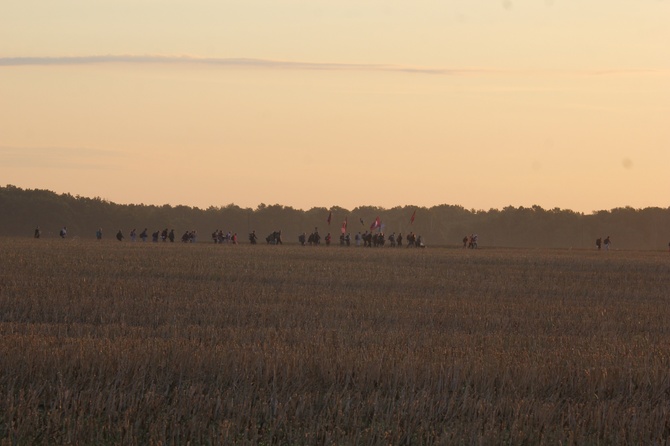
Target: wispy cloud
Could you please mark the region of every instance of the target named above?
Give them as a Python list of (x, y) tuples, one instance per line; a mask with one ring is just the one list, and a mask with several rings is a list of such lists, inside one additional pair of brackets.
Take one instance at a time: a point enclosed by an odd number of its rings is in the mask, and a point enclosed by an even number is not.
[(575, 76), (670, 76), (670, 69), (608, 69), (586, 70), (535, 70), (529, 69), (511, 70), (488, 68), (446, 68), (403, 65), (317, 62), (288, 61), (252, 58), (214, 58), (187, 56), (135, 55), (95, 55), (93, 56), (31, 57), (0, 57), (0, 67), (35, 66), (68, 66), (110, 64), (126, 64), (201, 65), (217, 66), (226, 68), (244, 68), (288, 70), (337, 71), (368, 71), (460, 76), (473, 75), (519, 75), (540, 76), (544, 75)]
[(43, 168), (66, 169), (116, 169), (125, 154), (117, 151), (82, 148), (42, 147), (14, 147), (0, 146), (0, 165), (20, 168)]
[(0, 66), (56, 66), (79, 65), (108, 64), (171, 64), (194, 65), (209, 65), (225, 67), (234, 67), (268, 69), (313, 70), (336, 71), (383, 71), (446, 75), (453, 74), (480, 73), (491, 72), (495, 70), (473, 69), (454, 69), (432, 68), (383, 64), (358, 64), (282, 61), (265, 59), (243, 58), (203, 58), (188, 56), (147, 56), (119, 55), (99, 56), (47, 57), (0, 57)]

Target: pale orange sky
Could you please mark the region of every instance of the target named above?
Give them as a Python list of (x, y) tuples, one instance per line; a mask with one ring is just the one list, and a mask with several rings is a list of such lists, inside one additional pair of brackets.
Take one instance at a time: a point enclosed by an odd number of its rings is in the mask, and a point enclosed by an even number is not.
[(343, 1), (185, 1), (137, 0), (48, 2), (27, 0), (0, 5), (0, 183), (108, 199), (119, 203), (180, 204), (203, 207), (234, 203), (246, 207), (276, 203), (300, 208), (455, 204), (477, 209), (538, 205), (588, 212), (622, 206), (669, 206), (670, 118), (670, 0), (648, 0), (544, 1)]

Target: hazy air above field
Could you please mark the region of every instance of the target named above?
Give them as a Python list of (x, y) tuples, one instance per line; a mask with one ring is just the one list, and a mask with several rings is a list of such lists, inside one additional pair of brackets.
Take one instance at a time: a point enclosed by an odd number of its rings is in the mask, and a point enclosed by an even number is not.
[(670, 0), (596, 0), (585, 2), (553, 0), (475, 2), (468, 0), (426, 1), (171, 0), (25, 1), (0, 3), (0, 183), (104, 198), (118, 203), (177, 204), (205, 207), (234, 203), (245, 207), (276, 203), (300, 208), (455, 204), (478, 209), (539, 205), (587, 212), (623, 206), (670, 206), (668, 174), (670, 156)]

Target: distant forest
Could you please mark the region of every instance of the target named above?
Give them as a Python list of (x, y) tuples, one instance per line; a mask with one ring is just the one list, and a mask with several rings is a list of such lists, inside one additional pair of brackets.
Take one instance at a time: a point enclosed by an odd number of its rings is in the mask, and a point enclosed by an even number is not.
[(463, 236), (478, 234), (480, 248), (495, 247), (568, 248), (595, 249), (595, 238), (611, 236), (613, 249), (667, 250), (670, 239), (670, 208), (654, 208), (637, 209), (626, 207), (586, 214), (558, 208), (544, 209), (539, 206), (482, 210), (468, 210), (461, 206), (444, 204), (431, 207), (404, 206), (387, 209), (371, 206), (358, 207), (350, 210), (335, 206), (330, 208), (320, 207), (303, 210), (277, 204), (260, 204), (256, 209), (244, 208), (232, 204), (204, 209), (186, 206), (160, 206), (139, 204), (121, 205), (103, 199), (60, 194), (45, 190), (23, 189), (10, 185), (0, 188), (0, 236), (32, 237), (35, 227), (39, 224), (44, 238), (57, 238), (60, 227), (67, 226), (69, 238), (94, 239), (97, 228), (102, 228), (105, 239), (112, 239), (120, 228), (127, 237), (131, 229), (137, 229), (138, 235), (145, 227), (151, 233), (157, 230), (174, 229), (178, 239), (185, 231), (198, 230), (198, 241), (209, 242), (215, 229), (237, 233), (241, 243), (248, 243), (247, 234), (255, 229), (261, 244), (269, 233), (282, 230), (284, 243), (297, 243), (299, 234), (312, 232), (316, 226), (323, 238), (330, 231), (336, 246), (345, 218), (349, 234), (364, 233), (379, 216), (385, 234), (413, 232), (423, 237), (427, 246), (462, 246)]

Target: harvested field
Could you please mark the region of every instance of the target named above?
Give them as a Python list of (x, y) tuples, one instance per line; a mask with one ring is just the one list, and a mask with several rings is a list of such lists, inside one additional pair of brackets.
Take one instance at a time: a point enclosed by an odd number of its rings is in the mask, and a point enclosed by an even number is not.
[(670, 258), (667, 252), (362, 248), (145, 243), (80, 240), (0, 239), (0, 436), (3, 444), (516, 444), (664, 444), (670, 436)]

